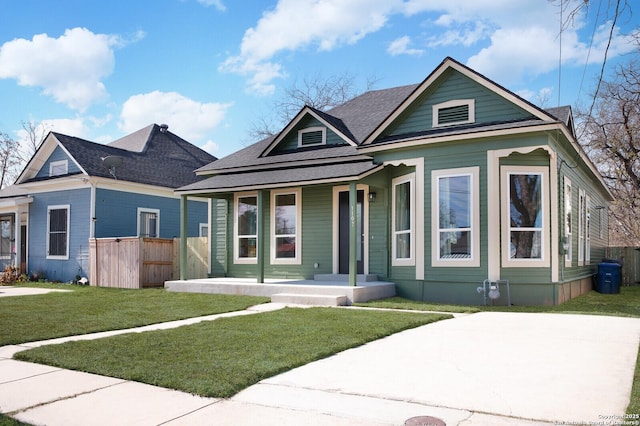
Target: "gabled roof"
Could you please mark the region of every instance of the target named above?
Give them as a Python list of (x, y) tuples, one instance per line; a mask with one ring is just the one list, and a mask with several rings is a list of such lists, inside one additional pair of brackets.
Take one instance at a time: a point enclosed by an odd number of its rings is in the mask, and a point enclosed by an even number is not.
[[(331, 179), (331, 172), (345, 180), (355, 179), (378, 168), (371, 155), (381, 150), (412, 147), (414, 143), (445, 142), (452, 140), (537, 131), (544, 131), (561, 128), (573, 146), (580, 150), (575, 140), (570, 107), (563, 107), (543, 110), (459, 62), (447, 57), (422, 83), (367, 92), (327, 111), (320, 111), (308, 106), (303, 107), (293, 120), (277, 135), (265, 139), (197, 170), (198, 175), (212, 176), (206, 180), (180, 189), (180, 191), (217, 192), (251, 189), (251, 185), (297, 185), (311, 179), (315, 182)], [(488, 93), (508, 109), (509, 115), (497, 115), (494, 121), (487, 120), (461, 125), (434, 127), (409, 126), (396, 133), (397, 123), (404, 119), (440, 88), (442, 83), (449, 81), (449, 73), (459, 73), (470, 85)], [(276, 149), (280, 143), (290, 143), (292, 132), (299, 130), (302, 121), (310, 115), (344, 140), (346, 144), (291, 148), (289, 144), (285, 151)]]
[(113, 156), (121, 158), (123, 163), (114, 170), (118, 180), (171, 188), (177, 188), (194, 182), (200, 179), (194, 174), (194, 170), (217, 159), (212, 155), (186, 141), (163, 127), (154, 124), (107, 145), (99, 144), (79, 138), (52, 132), (48, 135), (45, 141), (27, 165), (17, 181), (18, 184), (46, 179), (54, 179), (59, 177), (36, 178), (37, 173), (56, 147), (60, 147), (76, 164), (83, 175), (114, 179), (103, 162), (104, 157)]

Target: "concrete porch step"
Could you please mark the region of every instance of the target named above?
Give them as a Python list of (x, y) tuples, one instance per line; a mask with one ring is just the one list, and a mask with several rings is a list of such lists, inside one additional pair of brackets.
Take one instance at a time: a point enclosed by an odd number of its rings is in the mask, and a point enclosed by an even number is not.
[[(314, 275), (314, 281), (337, 282), (348, 282), (349, 278), (349, 274), (318, 274)], [(358, 274), (356, 280), (358, 282), (373, 282), (378, 281), (378, 277), (374, 274)]]
[(306, 294), (281, 293), (271, 295), (271, 301), (274, 303), (284, 303), (308, 305), (331, 306), (344, 306), (348, 304), (348, 299), (346, 295)]

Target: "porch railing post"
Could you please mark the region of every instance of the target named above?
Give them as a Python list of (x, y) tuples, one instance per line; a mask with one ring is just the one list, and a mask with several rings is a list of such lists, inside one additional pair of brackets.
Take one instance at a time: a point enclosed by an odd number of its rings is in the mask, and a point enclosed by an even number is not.
[(187, 250), (188, 228), (188, 197), (185, 195), (181, 195), (180, 202), (180, 217), (181, 221), (180, 226), (180, 280), (187, 280)]
[(355, 182), (351, 182), (349, 186), (349, 286), (357, 286), (357, 248), (358, 240), (357, 217), (357, 186)]
[(264, 190), (259, 190), (257, 194), (257, 242), (256, 240), (257, 271), (256, 278), (258, 283), (264, 283), (264, 237), (264, 214), (263, 210), (264, 206)]

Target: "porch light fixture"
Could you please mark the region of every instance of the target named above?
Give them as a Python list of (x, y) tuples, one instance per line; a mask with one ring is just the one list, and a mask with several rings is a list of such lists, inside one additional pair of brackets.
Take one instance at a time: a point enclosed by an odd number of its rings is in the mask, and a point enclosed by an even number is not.
[(375, 202), (376, 198), (376, 192), (369, 192), (368, 194), (368, 198), (369, 202)]

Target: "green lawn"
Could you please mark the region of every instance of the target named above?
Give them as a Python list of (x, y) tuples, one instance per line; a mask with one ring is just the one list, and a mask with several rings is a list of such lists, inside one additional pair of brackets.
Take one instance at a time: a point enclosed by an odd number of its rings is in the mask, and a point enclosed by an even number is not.
[(241, 310), (254, 305), (267, 302), (268, 298), (260, 297), (178, 293), (167, 292), (162, 289), (131, 290), (75, 286), (71, 285), (36, 285), (42, 287), (73, 290), (69, 292), (55, 292), (46, 294), (20, 297), (0, 297), (0, 346), (88, 333), (141, 326), (156, 323), (225, 312)]
[(261, 380), (333, 354), (400, 331), (450, 317), (449, 315), (372, 310), (368, 311), (328, 308), (290, 308), (277, 311), (223, 319), (167, 330), (128, 334), (90, 341), (82, 341), (45, 346), (16, 354), (17, 359), (126, 379), (211, 397), (228, 397)]

